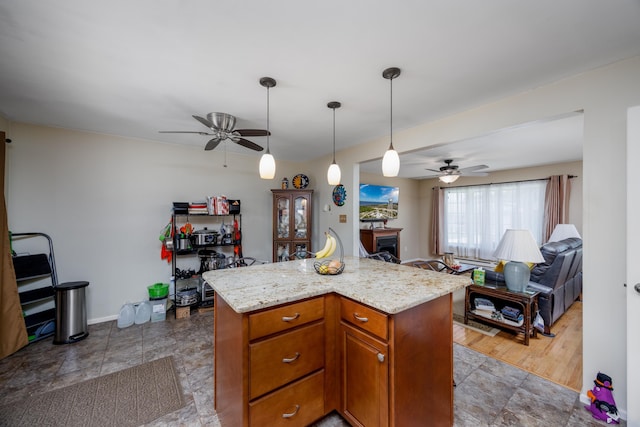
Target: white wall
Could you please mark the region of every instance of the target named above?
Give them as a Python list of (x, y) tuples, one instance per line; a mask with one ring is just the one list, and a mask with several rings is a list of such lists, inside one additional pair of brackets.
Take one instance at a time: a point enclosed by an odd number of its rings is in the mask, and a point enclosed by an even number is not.
[[(204, 200), (207, 195), (225, 195), (230, 198), (242, 200), (243, 255), (271, 260), (272, 206), (270, 188), (280, 188), (280, 178), (270, 181), (261, 180), (257, 174), (260, 153), (245, 156), (228, 154), (227, 168), (223, 167), (223, 150), (204, 152), (200, 147), (188, 147), (96, 134), (13, 123), (7, 132), (14, 142), (7, 145), (6, 194), (9, 229), (15, 232), (39, 231), (49, 234), (53, 239), (59, 281), (87, 280), (87, 310), (90, 323), (112, 318), (125, 301), (141, 301), (148, 296), (146, 287), (157, 282), (168, 282), (171, 273), (170, 264), (160, 259), (160, 233), (171, 217), (172, 202)], [(292, 176), (300, 170), (293, 165), (278, 161), (278, 176)]]

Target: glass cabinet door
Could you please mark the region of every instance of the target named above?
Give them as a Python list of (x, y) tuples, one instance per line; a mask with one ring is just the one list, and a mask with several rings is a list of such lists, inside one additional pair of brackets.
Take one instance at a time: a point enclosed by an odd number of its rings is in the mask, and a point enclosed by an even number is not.
[(290, 202), (288, 198), (278, 198), (277, 203), (277, 239), (284, 239), (289, 238), (290, 226), (289, 220), (290, 206)]
[(295, 197), (294, 201), (295, 219), (294, 227), (295, 231), (295, 239), (303, 239), (307, 238), (308, 232), (307, 233), (308, 211), (308, 201), (306, 197)]

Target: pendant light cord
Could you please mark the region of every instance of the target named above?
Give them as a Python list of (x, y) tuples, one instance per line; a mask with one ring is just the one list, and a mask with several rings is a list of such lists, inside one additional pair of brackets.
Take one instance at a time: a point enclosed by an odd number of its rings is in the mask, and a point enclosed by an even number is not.
[(333, 162), (335, 165), (335, 108), (333, 108)]
[(392, 89), (393, 82), (393, 78), (390, 78), (390, 130), (390, 149), (394, 149), (393, 144), (392, 138), (393, 132), (392, 133), (393, 125), (393, 87)]
[(270, 88), (271, 87), (267, 86), (267, 147), (266, 154), (270, 154), (269, 137), (270, 132), (269, 129), (269, 92)]

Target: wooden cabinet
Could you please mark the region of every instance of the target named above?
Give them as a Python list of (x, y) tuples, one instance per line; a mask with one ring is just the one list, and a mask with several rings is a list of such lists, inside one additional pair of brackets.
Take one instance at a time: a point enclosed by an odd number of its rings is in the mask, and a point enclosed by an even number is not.
[(311, 251), (312, 227), (312, 200), (313, 190), (279, 190), (273, 189), (273, 196), (273, 262), (286, 261), (296, 254), (301, 258), (306, 257), (307, 251)]
[(341, 413), (353, 426), (411, 426), (415, 425), (448, 426), (453, 425), (453, 359), (451, 295), (446, 295), (436, 299), (393, 315), (386, 314), (344, 297), (340, 297), (341, 337), (340, 347)]
[(325, 378), (328, 371), (336, 372), (326, 368), (327, 348), (333, 341), (327, 338), (326, 328), (333, 322), (325, 322), (325, 296), (245, 314), (237, 314), (216, 294), (214, 330), (215, 342), (215, 406), (223, 426), (306, 426), (325, 415)]
[(341, 327), (342, 341), (342, 400), (341, 404), (343, 416), (354, 426), (376, 427), (389, 425), (388, 414), (388, 384), (389, 378), (388, 345), (355, 328), (343, 323)]
[(400, 259), (400, 234), (401, 228), (375, 228), (373, 229), (360, 229), (360, 239), (367, 252), (371, 254), (383, 251), (387, 251), (396, 257)]
[(419, 425), (440, 426), (453, 426), (453, 342), (451, 293), (394, 314), (388, 314), (343, 296), (334, 293), (247, 313), (236, 313), (217, 292), (215, 296), (214, 342), (214, 404), (222, 426), (306, 426), (337, 409), (352, 426), (384, 426), (399, 427)]

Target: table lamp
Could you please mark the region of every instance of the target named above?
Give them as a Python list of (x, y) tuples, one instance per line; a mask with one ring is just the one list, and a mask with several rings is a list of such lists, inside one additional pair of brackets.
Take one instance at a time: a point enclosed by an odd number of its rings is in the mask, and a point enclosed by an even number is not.
[(574, 224), (557, 224), (554, 229), (550, 237), (549, 238), (548, 242), (554, 242), (563, 240), (569, 238), (581, 238), (580, 234)]
[(530, 267), (525, 263), (540, 263), (545, 261), (531, 232), (525, 229), (507, 229), (493, 255), (493, 256), (499, 259), (508, 261), (504, 267), (503, 272), (507, 288), (511, 291), (518, 292), (524, 292), (527, 288), (530, 276)]

